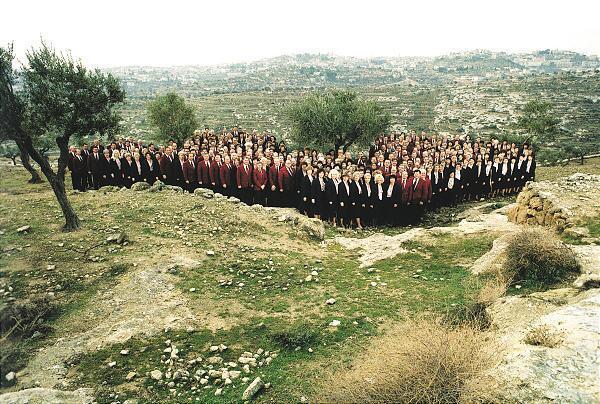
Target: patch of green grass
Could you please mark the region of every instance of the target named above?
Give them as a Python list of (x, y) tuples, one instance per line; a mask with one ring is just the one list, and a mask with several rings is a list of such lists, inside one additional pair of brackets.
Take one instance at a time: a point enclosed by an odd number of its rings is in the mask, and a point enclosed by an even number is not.
[[(278, 354), (271, 363), (251, 369), (250, 382), (259, 375), (263, 381), (272, 385), (271, 389), (263, 390), (257, 398), (257, 402), (297, 402), (301, 395), (309, 395), (312, 390), (312, 378), (306, 377), (307, 368), (313, 376), (324, 371), (323, 364), (336, 357), (344, 345), (352, 347), (376, 331), (372, 323), (359, 318), (345, 323), (334, 329), (321, 322), (306, 323), (302, 322), (289, 324), (279, 318), (252, 319), (249, 323), (227, 330), (213, 332), (202, 330), (192, 332), (182, 331), (170, 331), (159, 336), (147, 339), (137, 338), (81, 356), (75, 360), (78, 385), (93, 387), (101, 394), (97, 398), (100, 403), (114, 401), (114, 394), (118, 393), (120, 400), (136, 397), (145, 402), (186, 402), (189, 398), (205, 403), (240, 402), (242, 393), (248, 384), (242, 383), (243, 374), (230, 385), (225, 387), (221, 396), (214, 397), (215, 387), (192, 390), (191, 386), (200, 386), (196, 380), (180, 381), (181, 385), (175, 387), (181, 395), (173, 396), (165, 384), (160, 384), (146, 376), (147, 372), (158, 369), (165, 374), (168, 367), (161, 362), (166, 339), (170, 339), (177, 347), (183, 361), (174, 366), (173, 370), (185, 367), (185, 361), (201, 356), (204, 360), (198, 364), (187, 367), (191, 374), (206, 364), (206, 358), (215, 355), (207, 349), (212, 345), (224, 344), (229, 347), (219, 354), (225, 362), (236, 361), (244, 351), (256, 353), (260, 349)], [(130, 370), (139, 375), (130, 383), (125, 379)], [(128, 355), (120, 355), (122, 349), (130, 350)], [(112, 361), (117, 362), (114, 367), (107, 366)]]

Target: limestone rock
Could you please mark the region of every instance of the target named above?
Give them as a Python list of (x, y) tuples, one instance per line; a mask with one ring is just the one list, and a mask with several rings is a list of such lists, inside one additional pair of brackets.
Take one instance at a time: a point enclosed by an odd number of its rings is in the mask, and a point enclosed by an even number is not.
[(150, 372), (150, 377), (155, 380), (161, 380), (163, 376), (162, 372), (159, 370), (154, 370)]
[(165, 186), (165, 184), (161, 181), (157, 181), (147, 190), (150, 192), (160, 192)]
[[(573, 295), (574, 291), (566, 288), (542, 293), (527, 297), (512, 296), (500, 299), (487, 309), (493, 321), (491, 327), (499, 337), (502, 349), (500, 362), (490, 372), (498, 384), (497, 392), (501, 402), (597, 402), (600, 395), (600, 385), (597, 381), (598, 370), (597, 349), (600, 343), (600, 335), (598, 331), (598, 313), (600, 309), (600, 289), (593, 289)], [(560, 345), (553, 348), (528, 345), (523, 340), (527, 330), (545, 325), (562, 333), (563, 339)], [(562, 304), (557, 305), (557, 296)]]
[(84, 388), (73, 391), (65, 391), (46, 388), (32, 388), (8, 393), (0, 394), (0, 403), (7, 404), (31, 404), (35, 403), (54, 404), (90, 404), (95, 401), (92, 389)]
[(19, 233), (23, 233), (28, 232), (31, 228), (31, 226), (27, 225), (20, 227), (16, 229), (16, 232)]
[(253, 381), (245, 390), (242, 395), (242, 400), (246, 401), (247, 400), (251, 400), (264, 386), (264, 384), (260, 377), (256, 377)]
[(133, 184), (132, 185), (130, 189), (133, 191), (143, 191), (147, 190), (151, 187), (149, 183), (145, 182), (137, 182)]
[(116, 186), (104, 186), (99, 189), (99, 191), (103, 192), (104, 194), (112, 192), (116, 192), (120, 190), (120, 187)]

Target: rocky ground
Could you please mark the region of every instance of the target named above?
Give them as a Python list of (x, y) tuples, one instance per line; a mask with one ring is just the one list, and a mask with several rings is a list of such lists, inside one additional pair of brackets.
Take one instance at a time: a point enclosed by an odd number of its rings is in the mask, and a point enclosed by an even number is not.
[[(479, 202), (466, 205), (451, 224), (439, 226), (359, 232), (327, 228), (290, 210), (251, 206), (202, 190), (191, 196), (169, 187), (123, 191), (114, 189), (70, 195), (84, 223), (83, 229), (73, 234), (60, 234), (60, 214), (45, 184), (23, 191), (23, 173), (17, 172), (1, 184), (0, 248), (2, 308), (36, 297), (48, 298), (59, 310), (22, 337), (8, 336), (2, 341), (3, 352), (15, 352), (12, 367), (4, 372), (0, 402), (15, 403), (36, 402), (228, 402), (254, 399), (260, 402), (308, 401), (324, 369), (338, 366), (358, 355), (374, 335), (384, 332), (388, 324), (419, 313), (440, 313), (469, 304), (480, 286), (477, 280), (501, 264), (507, 238), (522, 226), (508, 220), (514, 204), (497, 209), (496, 203)], [(589, 230), (585, 238), (563, 233), (564, 240), (572, 244), (583, 266), (583, 273), (573, 284), (546, 291), (522, 293), (515, 287), (488, 308), (492, 323), (489, 333), (500, 342), (502, 357), (492, 373), (498, 377), (499, 390), (509, 401), (600, 402), (594, 378), (598, 371), (598, 278), (600, 249), (597, 215), (589, 213), (598, 207), (596, 190), (587, 191), (582, 210), (569, 205), (577, 227)], [(552, 348), (524, 343), (529, 331), (544, 326), (557, 333), (560, 343)], [(31, 219), (25, 222), (18, 213)]]

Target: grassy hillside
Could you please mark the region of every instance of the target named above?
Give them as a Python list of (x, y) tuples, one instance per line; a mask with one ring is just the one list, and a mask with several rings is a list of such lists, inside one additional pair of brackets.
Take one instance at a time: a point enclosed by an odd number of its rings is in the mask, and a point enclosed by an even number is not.
[[(3, 384), (5, 374), (28, 366), (27, 374), (17, 373), (21, 388), (37, 384), (72, 389), (85, 386), (94, 388), (99, 403), (138, 397), (144, 402), (237, 402), (248, 384), (241, 378), (259, 376), (271, 385), (258, 398), (258, 402), (293, 402), (312, 395), (326, 372), (359, 356), (370, 340), (401, 320), (424, 315), (446, 314), (470, 306), (481, 285), (470, 276), (468, 266), (491, 248), (495, 234), (442, 235), (400, 244), (410, 252), (361, 269), (357, 255), (332, 241), (336, 236), (365, 237), (373, 232), (358, 233), (327, 229), (325, 243), (300, 237), (291, 224), (279, 221), (279, 214), (219, 200), (172, 193), (125, 192), (72, 194), (70, 198), (84, 226), (76, 233), (61, 233), (62, 216), (47, 184), (28, 185), (22, 168), (3, 165), (0, 180), (0, 286), (3, 306), (29, 301), (38, 317), (20, 311), (22, 323), (1, 340)], [(219, 356), (226, 362), (238, 359), (246, 351), (257, 355), (259, 364), (226, 386), (203, 386), (192, 376), (207, 369), (210, 356)], [(583, 166), (573, 165), (560, 170), (540, 168), (540, 179), (581, 171), (599, 172), (598, 158)], [(156, 369), (166, 374), (180, 368), (183, 375), (170, 386), (164, 378), (159, 382), (146, 375)], [(179, 351), (172, 363), (168, 363), (172, 345)], [(126, 237), (118, 242), (112, 236), (123, 233)], [(16, 231), (23, 226), (31, 226), (26, 232)], [(221, 343), (228, 348), (219, 353)]]

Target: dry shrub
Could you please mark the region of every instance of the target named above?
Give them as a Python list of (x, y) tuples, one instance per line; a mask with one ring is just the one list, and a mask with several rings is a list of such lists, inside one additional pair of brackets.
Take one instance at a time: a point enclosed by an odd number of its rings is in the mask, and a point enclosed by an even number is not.
[(550, 348), (553, 348), (561, 344), (563, 340), (563, 333), (547, 325), (542, 325), (536, 327), (529, 330), (524, 339), (523, 342), (530, 345), (538, 346), (542, 346)]
[(438, 320), (419, 320), (409, 322), (396, 326), (384, 336), (377, 339), (360, 359), (354, 360), (354, 366), (346, 371), (332, 373), (325, 381), (315, 402), (342, 403), (438, 403), (481, 402), (487, 400), (491, 382), (483, 374), (494, 365), (495, 350), (492, 344), (479, 329), (468, 326), (451, 327)]
[(524, 230), (515, 234), (508, 244), (506, 251), (506, 259), (504, 267), (506, 277), (515, 281), (533, 281), (551, 284), (563, 279), (569, 272), (580, 272), (580, 266), (574, 253), (570, 248), (560, 241), (554, 233), (543, 229), (534, 228)]
[(509, 281), (501, 275), (499, 275), (488, 281), (484, 285), (479, 291), (477, 297), (477, 301), (487, 307), (500, 297), (505, 295), (509, 285)]

